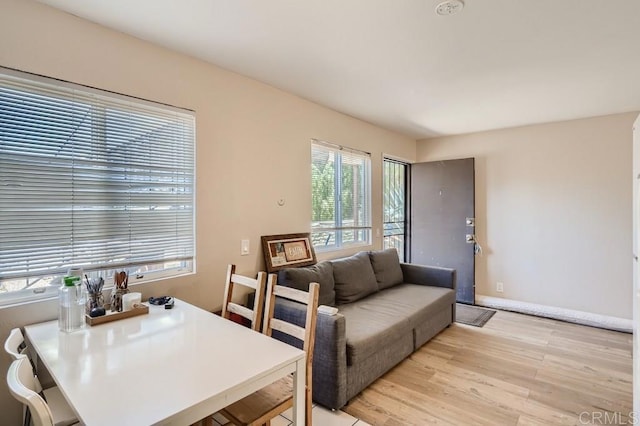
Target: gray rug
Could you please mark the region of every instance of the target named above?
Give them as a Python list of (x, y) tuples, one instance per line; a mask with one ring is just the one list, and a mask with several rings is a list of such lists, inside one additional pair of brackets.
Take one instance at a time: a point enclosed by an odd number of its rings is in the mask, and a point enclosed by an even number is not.
[(494, 310), (464, 304), (456, 303), (456, 322), (457, 322), (478, 327), (483, 327), (488, 320), (497, 312)]

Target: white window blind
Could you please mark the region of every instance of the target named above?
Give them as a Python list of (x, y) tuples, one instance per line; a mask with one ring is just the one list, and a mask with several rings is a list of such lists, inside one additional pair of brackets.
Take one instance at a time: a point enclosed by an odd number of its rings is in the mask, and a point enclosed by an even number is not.
[(187, 272), (193, 267), (194, 247), (194, 116), (188, 111), (0, 68), (0, 302), (3, 294), (57, 284), (55, 277), (63, 275), (70, 266), (79, 266), (89, 271), (125, 269), (139, 278), (168, 271)]
[(371, 237), (370, 193), (370, 155), (364, 152), (342, 147), (313, 139), (311, 146), (312, 174), (312, 238), (314, 246), (318, 251), (343, 248), (350, 245), (369, 244)]

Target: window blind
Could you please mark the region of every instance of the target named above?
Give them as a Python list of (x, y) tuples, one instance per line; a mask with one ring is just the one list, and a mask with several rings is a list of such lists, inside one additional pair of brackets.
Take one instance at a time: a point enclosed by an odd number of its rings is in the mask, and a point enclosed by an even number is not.
[(149, 264), (164, 264), (177, 261), (192, 261), (194, 254), (194, 118), (191, 112), (71, 84), (0, 69), (0, 283), (13, 280), (64, 274), (70, 266), (82, 266), (85, 270), (132, 267)]
[(321, 250), (340, 247), (351, 244), (366, 243), (370, 241), (371, 222), (370, 211), (370, 154), (356, 150), (331, 144), (323, 141), (312, 140), (312, 237), (315, 247)]

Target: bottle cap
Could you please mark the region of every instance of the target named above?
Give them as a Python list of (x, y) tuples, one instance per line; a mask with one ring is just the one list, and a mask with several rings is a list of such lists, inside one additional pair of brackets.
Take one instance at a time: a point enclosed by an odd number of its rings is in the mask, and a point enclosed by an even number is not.
[(64, 285), (67, 286), (75, 286), (80, 279), (80, 277), (72, 276), (65, 276), (64, 279)]

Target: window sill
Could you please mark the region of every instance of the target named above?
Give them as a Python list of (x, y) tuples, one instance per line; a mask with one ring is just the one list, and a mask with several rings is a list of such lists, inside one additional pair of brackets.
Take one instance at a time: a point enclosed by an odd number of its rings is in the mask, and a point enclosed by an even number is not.
[[(52, 300), (57, 300), (58, 296), (58, 287), (49, 287), (44, 293), (38, 294), (11, 295), (5, 294), (5, 301), (0, 295), (0, 309), (19, 307), (37, 303), (46, 303)], [(195, 271), (189, 271), (183, 273), (170, 275), (160, 276), (138, 279), (130, 283), (128, 287), (130, 291), (138, 286), (173, 279), (183, 278), (190, 275), (194, 275)], [(104, 297), (105, 303), (109, 302), (114, 285), (110, 284), (109, 286), (103, 288), (102, 292)]]
[(373, 248), (371, 243), (361, 243), (359, 244), (353, 244), (336, 248), (327, 249), (323, 250), (314, 248), (316, 252), (318, 260), (326, 260), (339, 258), (349, 256), (354, 254), (360, 251), (368, 250), (372, 250)]

